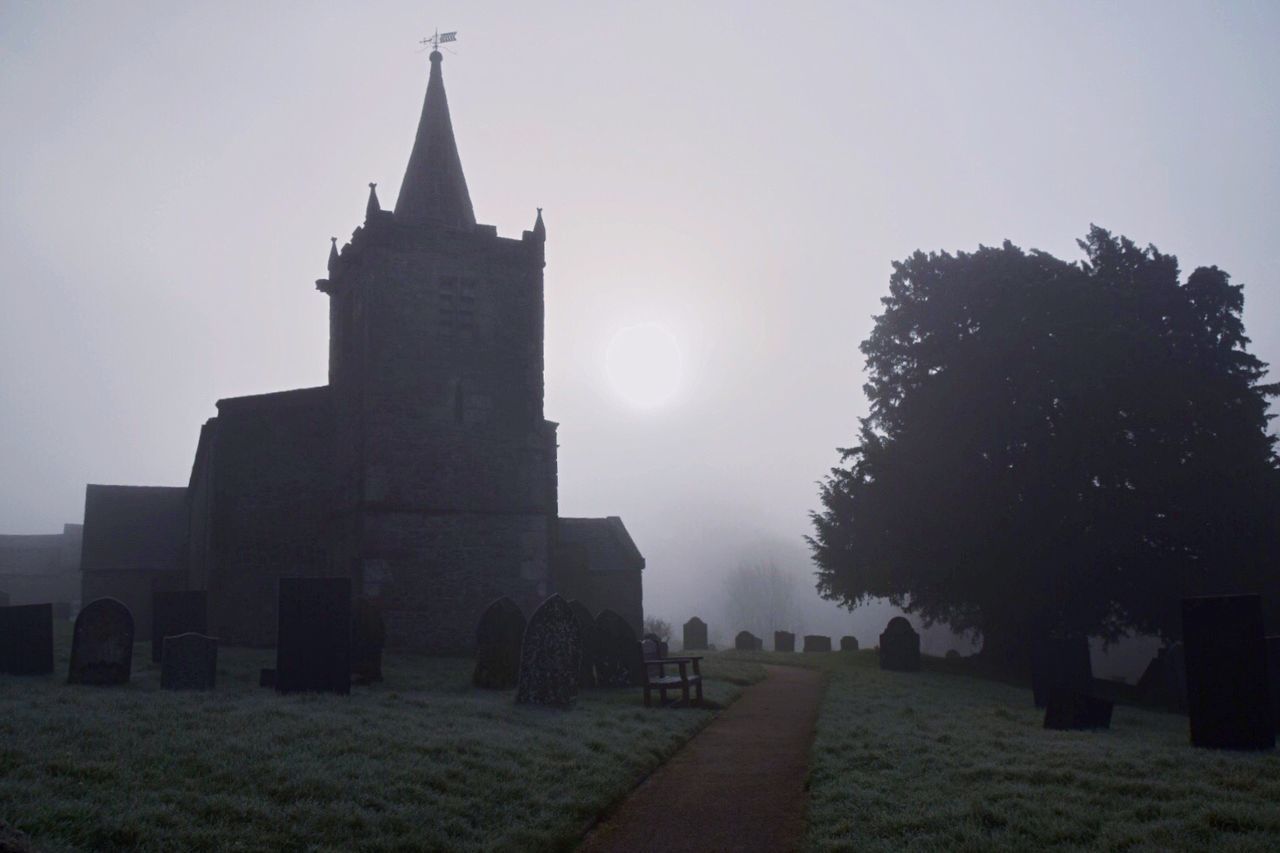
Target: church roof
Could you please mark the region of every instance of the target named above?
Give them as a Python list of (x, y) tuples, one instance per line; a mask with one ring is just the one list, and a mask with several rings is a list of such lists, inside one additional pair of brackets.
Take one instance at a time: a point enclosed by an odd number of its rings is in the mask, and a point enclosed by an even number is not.
[(421, 118), (394, 212), (397, 221), (407, 224), (439, 224), (469, 230), (475, 227), (476, 221), (455, 141), (441, 71), (442, 54), (434, 50), (430, 56), (431, 68)]
[(86, 490), (84, 533), (81, 568), (85, 571), (108, 570), (174, 570), (180, 568), (187, 531), (187, 489), (183, 487), (122, 486), (89, 484)]
[(603, 518), (558, 518), (559, 539), (562, 545), (575, 545), (583, 548), (587, 556), (587, 566), (590, 571), (638, 571), (644, 568), (645, 561), (619, 517), (612, 516)]

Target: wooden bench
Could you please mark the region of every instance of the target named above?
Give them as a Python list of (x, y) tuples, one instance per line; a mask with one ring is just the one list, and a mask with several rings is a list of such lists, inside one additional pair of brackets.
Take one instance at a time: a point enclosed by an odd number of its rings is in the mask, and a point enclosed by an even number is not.
[[(644, 700), (646, 707), (651, 706), (652, 691), (658, 691), (662, 705), (667, 703), (667, 691), (680, 688), (684, 705), (691, 704), (691, 687), (696, 692), (692, 703), (700, 705), (703, 699), (702, 677), (700, 673), (701, 656), (667, 656), (665, 644), (647, 638), (642, 643), (643, 656)], [(668, 667), (678, 667), (679, 674), (667, 674)]]

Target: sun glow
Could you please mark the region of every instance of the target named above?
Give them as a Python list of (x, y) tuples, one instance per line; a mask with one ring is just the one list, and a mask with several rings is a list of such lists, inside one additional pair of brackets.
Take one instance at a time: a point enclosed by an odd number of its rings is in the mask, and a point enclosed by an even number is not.
[(680, 389), (683, 378), (683, 357), (678, 343), (671, 330), (661, 323), (650, 322), (620, 328), (613, 336), (608, 345), (605, 355), (606, 371), (615, 393), (629, 405), (639, 409), (657, 409), (670, 403)]

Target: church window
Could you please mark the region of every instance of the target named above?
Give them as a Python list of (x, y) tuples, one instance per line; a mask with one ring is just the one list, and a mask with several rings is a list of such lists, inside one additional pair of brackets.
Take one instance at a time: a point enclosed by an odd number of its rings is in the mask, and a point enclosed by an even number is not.
[(458, 276), (442, 276), (439, 281), (438, 293), (439, 305), (439, 316), (442, 329), (447, 333), (462, 333), (468, 335), (474, 334), (476, 327), (476, 282), (474, 278)]

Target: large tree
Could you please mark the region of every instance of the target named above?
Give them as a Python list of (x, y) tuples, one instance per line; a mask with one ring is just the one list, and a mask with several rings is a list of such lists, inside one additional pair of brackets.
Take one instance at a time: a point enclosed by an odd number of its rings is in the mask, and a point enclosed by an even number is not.
[(895, 265), (883, 311), (861, 348), (867, 360), (870, 415), (862, 421), (858, 446), (842, 450), (842, 464), (824, 481), (810, 545), (818, 566), (818, 592), (849, 607), (882, 596), (913, 613), (982, 635), (985, 653), (1010, 666), (1020, 661), (1027, 640), (1042, 632), (1085, 633), (1115, 639), (1129, 629), (1175, 637), (1180, 631), (1178, 601), (1183, 594), (1274, 588), (1280, 554), (1280, 475), (1266, 403), (1280, 386), (1261, 384), (1267, 366), (1246, 351), (1242, 288), (1216, 267), (1200, 268), (1181, 282), (1176, 258), (1094, 227), (1080, 244), (1087, 260), (1073, 264), (1010, 244), (955, 255), (917, 253)]

